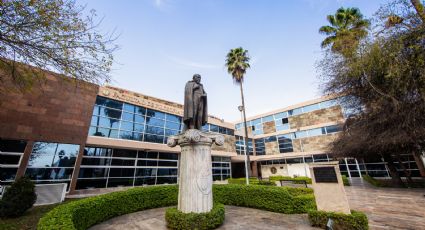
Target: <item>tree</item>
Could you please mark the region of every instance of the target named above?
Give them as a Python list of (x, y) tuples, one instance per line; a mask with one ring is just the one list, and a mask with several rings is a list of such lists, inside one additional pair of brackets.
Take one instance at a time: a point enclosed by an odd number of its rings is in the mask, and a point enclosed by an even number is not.
[(225, 64), (227, 68), (228, 72), (232, 77), (235, 83), (239, 85), (240, 87), (241, 98), (244, 123), (245, 136), (246, 166), (248, 173), (249, 178), (252, 174), (250, 163), (249, 155), (248, 140), (248, 132), (246, 120), (245, 103), (244, 99), (243, 86), (244, 76), (247, 70), (250, 66), (249, 62), (250, 58), (248, 55), (248, 50), (244, 50), (241, 46), (240, 48), (231, 49), (227, 55)]
[(35, 192), (35, 187), (34, 183), (27, 177), (21, 177), (11, 184), (11, 185), (5, 192), (0, 202), (0, 217), (17, 217), (23, 215), (25, 211), (32, 207), (36, 200), (37, 196)]
[(340, 54), (346, 57), (351, 56), (358, 46), (361, 39), (367, 36), (368, 33), (367, 30), (370, 24), (368, 20), (364, 19), (358, 8), (346, 8), (340, 7), (334, 15), (328, 15), (327, 19), (330, 25), (322, 26), (319, 30), (320, 33), (328, 36), (323, 40), (321, 44), (322, 48), (326, 47), (331, 46), (332, 51)]
[(336, 58), (332, 52), (328, 53), (321, 64), (322, 76), (325, 82), (324, 89), (325, 93), (343, 95), (342, 102), (344, 106), (358, 112), (344, 123), (344, 131), (331, 146), (331, 153), (338, 156), (365, 157), (380, 156), (388, 163), (391, 175), (396, 182), (401, 183), (400, 176), (393, 163), (397, 160), (409, 183), (413, 182), (401, 159), (401, 153), (412, 153), (421, 172), (425, 176), (425, 168), (419, 157), (425, 149), (425, 119), (423, 115), (425, 111), (425, 42), (424, 23), (412, 4), (406, 0), (396, 0), (380, 9), (377, 14), (377, 20), (383, 29), (372, 38), (365, 40), (363, 45), (357, 49), (352, 58)]
[(0, 77), (0, 81), (4, 87), (6, 77), (11, 79), (13, 87), (4, 90), (11, 90), (15, 89), (24, 90), (30, 89), (34, 82), (43, 80), (44, 73), (37, 69), (49, 70), (61, 74), (73, 79), (77, 79), (97, 83), (110, 80), (109, 74), (113, 60), (113, 51), (118, 47), (113, 44), (115, 38), (113, 34), (100, 34), (97, 30), (99, 23), (95, 23), (94, 19), (96, 15), (93, 10), (86, 16), (84, 12), (84, 7), (77, 5), (74, 0), (11, 0), (7, 1), (0, 1), (0, 69), (3, 73)]

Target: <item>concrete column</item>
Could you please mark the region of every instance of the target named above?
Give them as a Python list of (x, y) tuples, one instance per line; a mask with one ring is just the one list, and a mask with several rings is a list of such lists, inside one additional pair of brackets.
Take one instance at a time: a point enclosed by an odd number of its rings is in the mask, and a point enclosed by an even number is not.
[(167, 141), (167, 145), (171, 147), (178, 145), (181, 147), (181, 153), (179, 163), (179, 182), (178, 205), (178, 209), (184, 213), (188, 213), (192, 212), (199, 213), (209, 212), (213, 206), (212, 181), (211, 145), (215, 142), (219, 146), (224, 144), (224, 138), (222, 135), (218, 135), (207, 133), (194, 129), (188, 129), (184, 133), (174, 136), (170, 136)]
[(252, 173), (252, 177), (258, 177), (258, 173), (257, 162), (253, 161), (251, 161), (251, 167)]
[(77, 156), (76, 161), (74, 167), (73, 173), (71, 179), (69, 191), (69, 194), (74, 194), (77, 181), (79, 173), (80, 167), (84, 152), (85, 146), (84, 142), (83, 144), (80, 143), (79, 153)]

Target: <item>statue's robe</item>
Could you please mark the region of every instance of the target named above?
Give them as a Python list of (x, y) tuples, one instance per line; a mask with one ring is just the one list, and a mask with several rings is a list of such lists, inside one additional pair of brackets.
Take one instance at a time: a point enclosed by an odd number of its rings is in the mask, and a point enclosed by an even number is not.
[(184, 106), (184, 112), (183, 121), (185, 125), (184, 130), (191, 128), (195, 128), (196, 129), (201, 130), (203, 125), (207, 123), (208, 116), (207, 109), (207, 98), (202, 84), (199, 84), (193, 81), (187, 82), (185, 87)]

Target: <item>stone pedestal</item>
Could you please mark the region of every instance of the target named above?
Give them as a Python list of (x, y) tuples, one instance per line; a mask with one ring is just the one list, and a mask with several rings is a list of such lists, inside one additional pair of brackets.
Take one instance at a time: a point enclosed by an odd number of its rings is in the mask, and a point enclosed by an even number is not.
[(198, 213), (209, 212), (213, 207), (212, 184), (212, 174), (211, 151), (211, 147), (213, 143), (220, 145), (224, 145), (224, 137), (221, 135), (207, 133), (194, 129), (190, 129), (178, 135), (169, 137), (166, 144), (171, 147), (178, 145), (181, 147), (181, 153), (179, 163), (179, 183), (178, 206), (179, 210), (185, 213), (193, 212)]
[(310, 164), (310, 172), (312, 180), (312, 184), (314, 192), (317, 208), (320, 211), (334, 212), (338, 212), (346, 214), (351, 214), (343, 183), (339, 168), (337, 160), (332, 162), (326, 162), (314, 163)]

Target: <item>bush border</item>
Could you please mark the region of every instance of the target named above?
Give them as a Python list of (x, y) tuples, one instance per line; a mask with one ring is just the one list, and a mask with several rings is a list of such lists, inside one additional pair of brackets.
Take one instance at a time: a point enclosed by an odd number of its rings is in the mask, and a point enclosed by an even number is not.
[(165, 218), (168, 228), (176, 230), (196, 229), (200, 229), (205, 230), (214, 229), (221, 225), (224, 221), (225, 217), (225, 209), (224, 205), (216, 202), (210, 212), (204, 213), (184, 213), (180, 211), (175, 207), (170, 208), (166, 209)]
[[(144, 210), (154, 208), (173, 206), (177, 205), (178, 185), (163, 185), (161, 186), (155, 186), (131, 188), (125, 191), (114, 192), (106, 194), (79, 200), (60, 205), (55, 208), (43, 216), (38, 223), (38, 229), (45, 230), (43, 229), (83, 230), (113, 217)], [(231, 205), (266, 210), (274, 212), (289, 214), (298, 213), (306, 213), (311, 209), (315, 210), (316, 206), (312, 188), (296, 188), (254, 185), (245, 186), (247, 185), (230, 184), (228, 185), (213, 185), (213, 196), (214, 202), (220, 203), (226, 205)]]
[(351, 214), (347, 214), (332, 212), (319, 211), (315, 210), (310, 210), (308, 213), (308, 217), (310, 222), (312, 226), (317, 227), (321, 227), (319, 228), (325, 229), (329, 218), (330, 218), (334, 221), (333, 229), (356, 230), (365, 230), (369, 229), (368, 224), (368, 219), (365, 213), (359, 211), (351, 210)]

